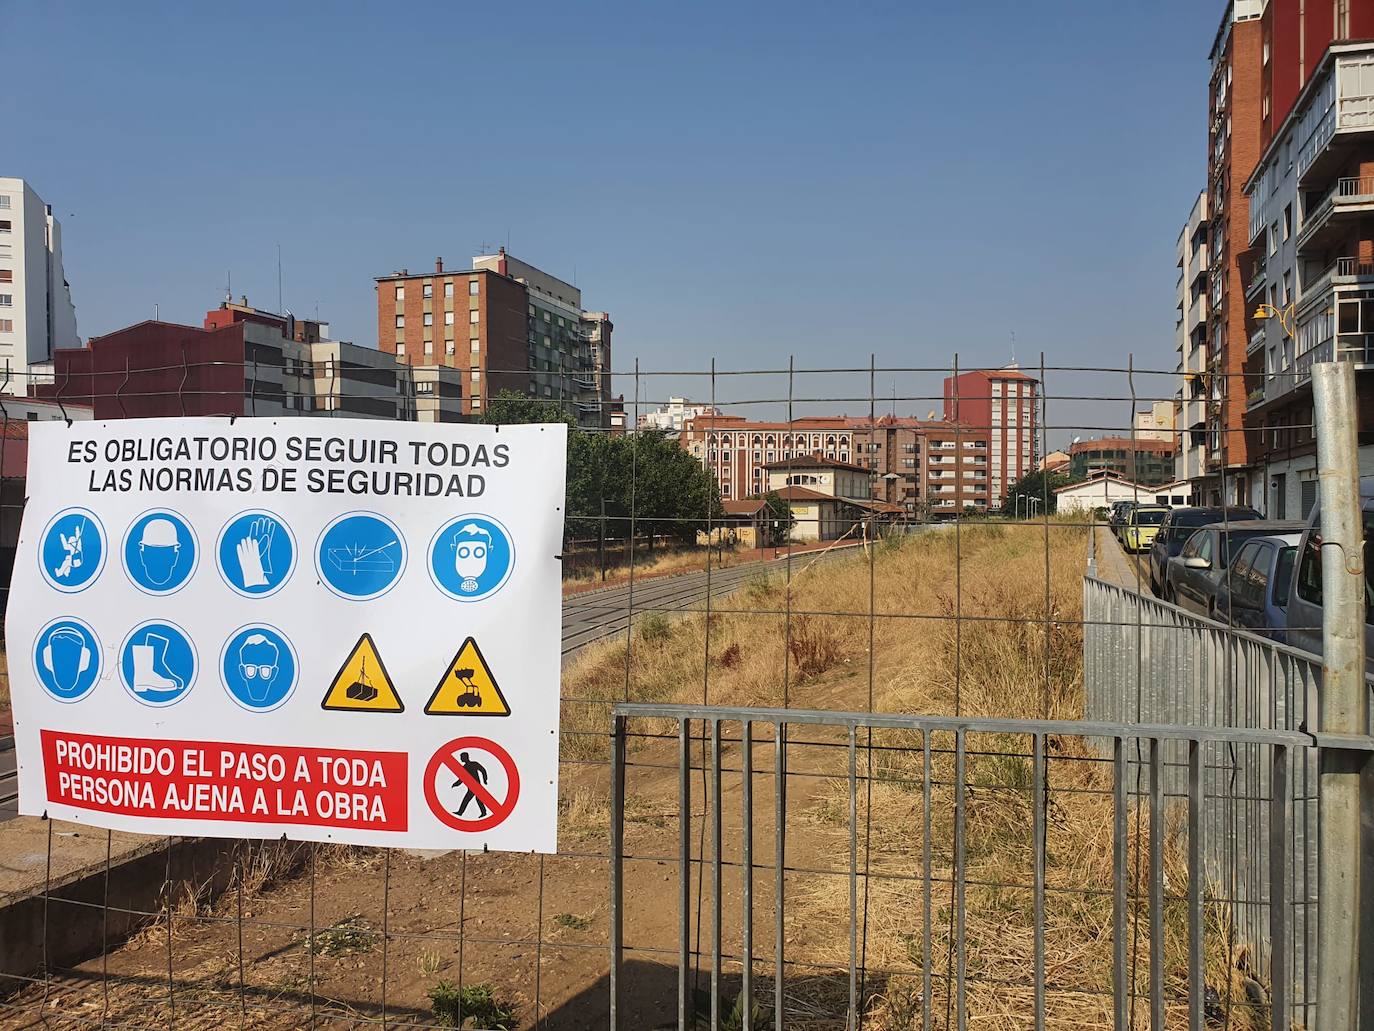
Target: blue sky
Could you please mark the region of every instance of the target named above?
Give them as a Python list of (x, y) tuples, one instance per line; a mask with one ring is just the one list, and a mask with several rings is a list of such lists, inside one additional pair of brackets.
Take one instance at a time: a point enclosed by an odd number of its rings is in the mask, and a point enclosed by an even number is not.
[[(83, 337), (152, 316), (195, 323), (224, 296), (226, 272), (255, 305), (277, 307), (276, 246), (281, 245), (285, 307), (330, 320), (338, 337), (376, 346), (373, 276), (401, 267), (463, 266), (483, 243), (498, 245), (582, 286), (586, 305), (613, 313), (617, 368), (730, 369), (867, 365), (929, 366), (1004, 363), (1014, 331), (1022, 364), (1097, 365), (1173, 368), (1175, 236), (1205, 175), (1205, 59), (1223, 5), (1199, 0), (1001, 0), (891, 4), (572, 4), (84, 3), (1, 0), (0, 54), (11, 100), (0, 140), (0, 173), (28, 178), (64, 221), (66, 260)], [(794, 383), (796, 395), (867, 398), (867, 375)], [(784, 379), (717, 380), (717, 398), (784, 397)], [(1057, 392), (1130, 396), (1124, 379), (1059, 375)], [(708, 381), (671, 377), (641, 384), (646, 400), (677, 389), (708, 397)], [(1109, 403), (1056, 421), (1124, 421), (1129, 402)], [(879, 395), (929, 393), (920, 379), (878, 376)], [(820, 409), (867, 410), (866, 402), (826, 401)], [(1137, 377), (1138, 396), (1173, 391)], [(913, 399), (898, 410), (936, 407)]]

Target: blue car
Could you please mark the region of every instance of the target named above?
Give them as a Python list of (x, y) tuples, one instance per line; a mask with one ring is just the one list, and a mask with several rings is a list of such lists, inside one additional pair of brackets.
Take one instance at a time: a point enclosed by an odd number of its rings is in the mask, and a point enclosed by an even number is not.
[(1301, 531), (1253, 538), (1245, 542), (1218, 588), (1216, 599), (1216, 616), (1217, 620), (1285, 643), (1289, 597), (1297, 549), (1302, 537)]

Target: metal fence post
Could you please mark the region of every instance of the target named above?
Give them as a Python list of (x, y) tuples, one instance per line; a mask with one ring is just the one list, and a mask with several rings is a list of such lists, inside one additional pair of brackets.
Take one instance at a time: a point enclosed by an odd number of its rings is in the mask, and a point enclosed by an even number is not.
[(1355, 373), (1352, 364), (1337, 362), (1312, 365), (1320, 490), (1323, 662), (1322, 666), (1320, 764), (1320, 882), (1318, 1019), (1323, 1028), (1357, 1028), (1362, 975), (1358, 959), (1361, 918), (1361, 775), (1369, 752), (1348, 747), (1356, 736), (1368, 740), (1369, 699), (1365, 682), (1363, 546), (1357, 456)]

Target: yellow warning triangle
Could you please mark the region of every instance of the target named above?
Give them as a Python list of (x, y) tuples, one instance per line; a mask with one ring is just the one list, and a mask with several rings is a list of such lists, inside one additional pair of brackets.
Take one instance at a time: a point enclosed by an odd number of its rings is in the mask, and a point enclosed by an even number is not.
[(374, 712), (404, 712), (404, 706), (384, 665), (370, 634), (363, 633), (334, 678), (321, 704), (324, 710)]
[(511, 710), (474, 638), (468, 637), (452, 660), (425, 707), (425, 713), (435, 715), (497, 716), (509, 716)]

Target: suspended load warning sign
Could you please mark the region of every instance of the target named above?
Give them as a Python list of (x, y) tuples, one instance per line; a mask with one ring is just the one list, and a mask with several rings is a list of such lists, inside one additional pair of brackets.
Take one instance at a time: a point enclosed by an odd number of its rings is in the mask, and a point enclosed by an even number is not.
[(565, 426), (426, 426), (365, 421), (169, 419), (31, 426), (28, 491), (6, 621), (22, 813), (150, 834), (288, 838), (414, 848), (479, 848), (550, 852), (556, 848), (560, 589)]

